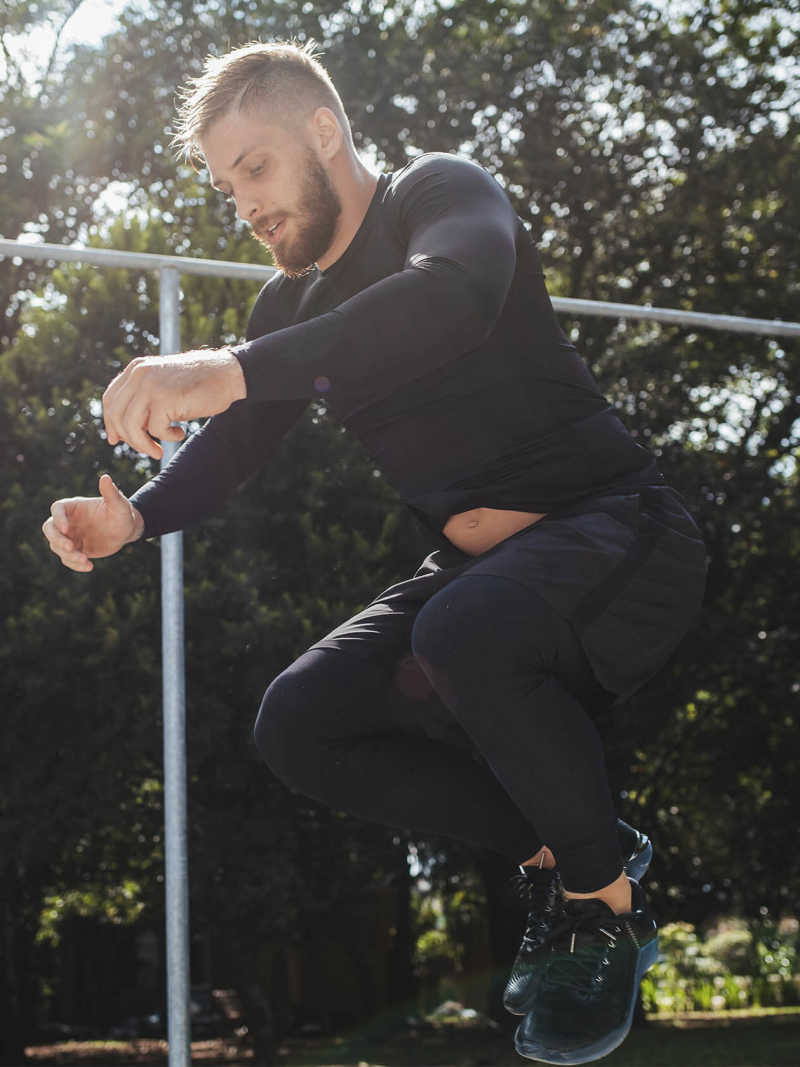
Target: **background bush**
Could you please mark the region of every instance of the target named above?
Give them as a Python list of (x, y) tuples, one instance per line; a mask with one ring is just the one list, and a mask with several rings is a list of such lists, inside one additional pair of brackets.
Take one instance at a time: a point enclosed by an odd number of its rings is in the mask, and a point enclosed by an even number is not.
[(677, 922), (666, 925), (659, 931), (660, 947), (659, 959), (642, 981), (642, 999), (646, 1011), (664, 1013), (684, 1011), (723, 1011), (733, 1009), (794, 1005), (800, 1003), (800, 976), (798, 972), (798, 920), (787, 917), (781, 921), (725, 919), (703, 940), (691, 923)]

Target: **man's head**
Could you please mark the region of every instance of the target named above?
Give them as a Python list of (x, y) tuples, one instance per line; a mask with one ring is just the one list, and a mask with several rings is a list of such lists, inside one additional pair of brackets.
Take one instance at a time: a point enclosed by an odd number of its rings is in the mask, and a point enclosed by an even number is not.
[(313, 47), (282, 43), (252, 43), (218, 58), (208, 57), (203, 73), (181, 89), (177, 131), (172, 141), (180, 156), (195, 165), (199, 162), (207, 164), (213, 184), (235, 201), (238, 214), (252, 226), (255, 236), (271, 249), (277, 266), (290, 275), (302, 274), (312, 267), (332, 244), (342, 206), (331, 173), (343, 154), (355, 156), (349, 124), (339, 97), (326, 71), (315, 57)]

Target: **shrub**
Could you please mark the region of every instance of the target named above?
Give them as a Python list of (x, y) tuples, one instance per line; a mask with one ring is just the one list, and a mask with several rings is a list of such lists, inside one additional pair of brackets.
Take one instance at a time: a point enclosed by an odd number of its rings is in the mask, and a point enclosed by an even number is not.
[(706, 941), (701, 940), (693, 926), (687, 923), (671, 923), (659, 932), (659, 958), (642, 981), (642, 999), (646, 1011), (665, 1013), (696, 1010), (718, 1011), (755, 1006), (780, 1005), (800, 1002), (800, 975), (796, 975), (798, 960), (797, 921), (752, 920), (748, 921), (730, 919), (724, 921)]

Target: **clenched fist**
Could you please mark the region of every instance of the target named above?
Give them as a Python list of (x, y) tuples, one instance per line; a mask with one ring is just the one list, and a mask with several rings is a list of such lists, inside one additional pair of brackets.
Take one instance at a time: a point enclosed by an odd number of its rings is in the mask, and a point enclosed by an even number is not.
[(183, 429), (170, 424), (218, 414), (224, 411), (235, 401), (246, 397), (246, 385), (242, 369), (236, 357), (227, 349), (194, 351), (175, 355), (136, 358), (110, 383), (103, 396), (103, 410), (108, 442), (113, 445), (123, 440), (138, 451), (157, 459), (161, 458), (163, 451), (157, 440), (180, 441), (185, 435)]
[(141, 514), (118, 489), (109, 475), (103, 474), (99, 481), (100, 498), (75, 497), (58, 500), (51, 505), (51, 515), (43, 524), (42, 529), (51, 549), (69, 569), (85, 572), (94, 569), (90, 559), (113, 555), (125, 545), (140, 538), (145, 530)]

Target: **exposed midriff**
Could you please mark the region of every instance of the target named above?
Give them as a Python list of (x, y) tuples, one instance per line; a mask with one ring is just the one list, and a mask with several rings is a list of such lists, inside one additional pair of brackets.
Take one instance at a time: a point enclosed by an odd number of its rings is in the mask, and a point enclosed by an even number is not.
[(479, 555), (513, 534), (543, 518), (545, 514), (520, 511), (480, 507), (450, 516), (442, 530), (443, 535), (457, 548), (468, 555)]

